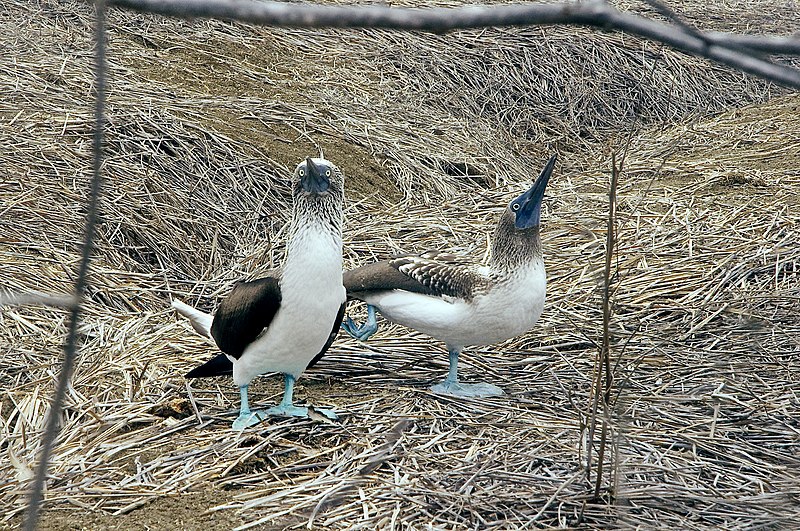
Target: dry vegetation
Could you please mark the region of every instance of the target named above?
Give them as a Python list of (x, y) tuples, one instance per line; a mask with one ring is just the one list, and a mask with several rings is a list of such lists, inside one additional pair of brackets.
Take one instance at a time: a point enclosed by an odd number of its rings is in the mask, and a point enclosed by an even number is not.
[[(792, 527), (800, 518), (800, 287), (800, 121), (800, 99), (754, 79), (627, 37), (563, 28), (526, 28), (461, 32), (447, 35), (263, 29), (218, 22), (173, 20), (112, 11), (109, 35), (111, 70), (103, 218), (82, 329), (81, 350), (53, 458), (43, 529), (229, 529), (237, 526), (363, 528), (673, 527), (683, 529)], [(536, 330), (504, 344), (464, 352), (463, 376), (499, 382), (508, 394), (498, 399), (456, 400), (433, 396), (426, 388), (447, 370), (443, 345), (388, 324), (366, 345), (341, 336), (324, 361), (300, 380), (296, 397), (336, 408), (343, 422), (333, 425), (281, 418), (240, 434), (229, 430), (238, 396), (229, 379), (186, 383), (182, 373), (215, 352), (168, 309), (171, 295), (211, 310), (235, 280), (279, 264), (289, 210), (286, 180), (295, 163), (321, 149), (349, 178), (345, 261), (351, 266), (397, 251), (444, 247), (482, 259), (500, 208), (531, 179), (553, 149), (563, 153), (546, 200), (544, 235), (549, 276), (548, 304)], [(6, 1), (0, 19), (5, 67), (0, 71), (0, 290), (70, 292), (83, 228), (91, 130), (91, 12), (84, 3)], [(0, 310), (0, 525), (18, 525), (66, 329), (64, 310), (17, 307)], [(628, 142), (617, 223), (619, 246), (614, 261), (613, 355), (617, 386), (614, 394), (612, 470), (601, 498), (595, 500), (585, 470), (590, 387), (601, 328), (599, 273), (603, 263), (610, 153)], [(779, 2), (692, 6), (715, 29), (798, 31), (798, 9)], [(279, 378), (265, 377), (250, 394), (256, 404), (276, 401)]]

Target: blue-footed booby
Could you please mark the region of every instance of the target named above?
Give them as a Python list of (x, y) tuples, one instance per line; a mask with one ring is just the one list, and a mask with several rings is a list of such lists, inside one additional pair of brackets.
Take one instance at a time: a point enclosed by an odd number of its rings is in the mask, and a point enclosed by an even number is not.
[[(293, 212), (284, 262), (280, 271), (254, 281), (237, 283), (212, 316), (176, 300), (171, 303), (177, 311), (188, 318), (196, 331), (213, 339), (222, 354), (186, 374), (190, 378), (232, 374), (241, 396), (240, 414), (233, 424), (234, 429), (240, 430), (257, 423), (271, 415), (308, 417), (308, 408), (294, 406), (292, 399), (295, 380), (320, 359), (335, 338), (344, 314), (346, 295), (342, 280), (342, 257), (343, 175), (337, 167), (325, 159), (308, 158), (297, 166), (293, 180)], [(248, 385), (253, 378), (267, 372), (283, 373), (285, 380), (284, 396), (279, 405), (266, 410), (250, 410), (248, 402)], [(337, 418), (333, 412), (316, 408), (319, 412), (331, 418)]]
[(458, 358), (463, 347), (493, 344), (520, 335), (533, 327), (542, 313), (545, 298), (546, 278), (542, 254), (539, 227), (542, 199), (556, 160), (553, 155), (530, 188), (510, 203), (501, 217), (494, 234), (491, 259), (488, 265), (473, 265), (454, 255), (441, 252), (429, 252), (418, 255), (402, 255), (347, 271), (343, 276), (348, 298), (367, 302), (368, 321), (358, 326), (349, 316), (342, 326), (353, 337), (364, 341), (377, 331), (376, 310), (388, 320), (422, 332), (445, 343), (449, 352), (449, 373), (445, 380), (431, 388), (434, 393), (459, 396), (495, 396), (503, 394), (502, 389), (489, 383), (466, 384), (458, 381)]

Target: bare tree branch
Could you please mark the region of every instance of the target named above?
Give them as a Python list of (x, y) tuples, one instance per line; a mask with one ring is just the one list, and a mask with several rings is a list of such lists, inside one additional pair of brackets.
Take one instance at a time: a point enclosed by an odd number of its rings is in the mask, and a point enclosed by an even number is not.
[(565, 24), (593, 27), (605, 31), (622, 31), (666, 44), (676, 49), (712, 60), (765, 79), (800, 90), (800, 70), (768, 61), (740, 50), (744, 48), (766, 53), (800, 54), (800, 43), (795, 39), (736, 36), (720, 33), (697, 36), (681, 27), (618, 11), (604, 2), (596, 1), (581, 3), (494, 5), (477, 5), (452, 8), (395, 8), (375, 5), (345, 6), (285, 3), (281, 2), (255, 2), (250, 0), (126, 0), (110, 0), (108, 4), (135, 10), (188, 18), (215, 18), (267, 25), (301, 27), (384, 28), (441, 32), (457, 29), (500, 26)]
[(732, 49), (736, 49), (747, 48), (754, 51), (769, 54), (800, 55), (800, 37), (783, 37), (767, 35), (738, 35), (719, 32), (707, 32), (703, 34), (707, 40), (712, 43)]
[(718, 32), (701, 32), (685, 21), (681, 16), (668, 6), (659, 0), (644, 0), (663, 16), (682, 28), (688, 33), (711, 43), (731, 49), (751, 53), (755, 52), (773, 54), (800, 55), (800, 34), (793, 37), (780, 37), (768, 35), (741, 35)]

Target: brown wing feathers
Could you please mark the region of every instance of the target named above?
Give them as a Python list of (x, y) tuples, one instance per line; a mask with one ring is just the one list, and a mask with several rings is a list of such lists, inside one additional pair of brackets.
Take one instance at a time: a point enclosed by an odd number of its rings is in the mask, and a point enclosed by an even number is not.
[(248, 282), (240, 282), (235, 285), (230, 295), (223, 300), (215, 314), (211, 329), (211, 334), (221, 351), (237, 359), (242, 355), (246, 347), (255, 340), (272, 321), (280, 306), (281, 300), (280, 286), (277, 279), (273, 277), (267, 277)]
[(393, 290), (402, 290), (436, 296), (444, 295), (470, 300), (473, 296), (476, 289), (483, 282), (480, 277), (465, 267), (465, 262), (454, 255), (432, 251), (418, 255), (401, 256), (367, 265), (345, 272), (343, 280), (350, 298), (359, 298), (357, 293)]
[(381, 291), (397, 289), (431, 295), (436, 295), (433, 290), (393, 266), (391, 260), (384, 260), (347, 271), (343, 274), (343, 282), (349, 296), (362, 292)]

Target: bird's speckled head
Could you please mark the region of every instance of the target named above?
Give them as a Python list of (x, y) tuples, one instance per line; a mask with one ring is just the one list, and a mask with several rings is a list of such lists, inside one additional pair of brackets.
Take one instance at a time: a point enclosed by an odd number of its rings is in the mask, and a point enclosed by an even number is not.
[(340, 231), (344, 197), (344, 176), (337, 166), (325, 159), (308, 157), (297, 166), (293, 175), (292, 184), (295, 218), (303, 218), (306, 224), (313, 219), (318, 219)]
[(293, 182), (294, 196), (318, 196), (323, 197), (328, 194), (341, 194), (343, 191), (343, 177), (340, 170), (332, 163), (326, 159), (309, 157), (297, 166), (295, 172)]
[(541, 261), (542, 255), (539, 233), (539, 227), (542, 199), (557, 157), (553, 155), (548, 161), (539, 176), (528, 190), (513, 200), (505, 210), (497, 226), (493, 240), (492, 249), (492, 261), (495, 267), (501, 270), (512, 271), (526, 263)]
[(514, 216), (514, 224), (517, 229), (522, 230), (538, 226), (540, 221), (541, 206), (544, 193), (553, 169), (557, 158), (557, 154), (553, 154), (550, 158), (534, 183), (529, 189), (511, 202), (508, 207)]

